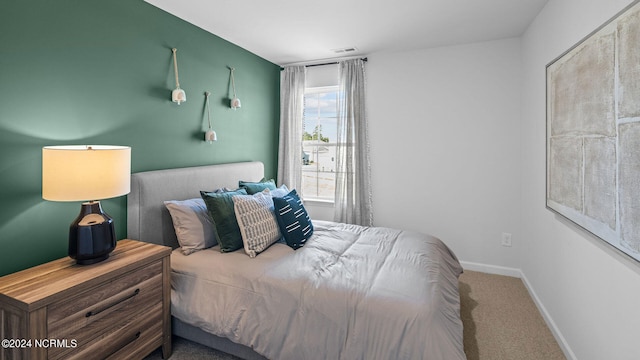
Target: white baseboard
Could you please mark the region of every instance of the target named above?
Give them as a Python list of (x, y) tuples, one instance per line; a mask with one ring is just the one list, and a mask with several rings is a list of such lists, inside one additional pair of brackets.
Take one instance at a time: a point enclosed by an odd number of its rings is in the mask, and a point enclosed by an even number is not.
[(481, 272), (485, 273), (501, 275), (513, 277), (520, 278), (522, 274), (520, 269), (506, 267), (500, 266), (477, 263), (464, 261), (460, 261), (460, 263), (464, 269), (468, 270)]
[(487, 273), (514, 277), (522, 279), (525, 286), (530, 295), (546, 323), (559, 345), (565, 356), (570, 360), (577, 360), (577, 358), (571, 349), (563, 336), (550, 315), (542, 303), (529, 282), (525, 274), (519, 269), (500, 266), (477, 263), (472, 262), (460, 261), (463, 269)]
[(524, 284), (546, 323), (550, 329), (555, 338), (563, 352), (566, 358), (570, 360), (577, 360), (577, 358), (571, 349), (550, 315), (540, 300), (535, 291), (529, 282), (525, 274), (521, 272), (521, 278)]

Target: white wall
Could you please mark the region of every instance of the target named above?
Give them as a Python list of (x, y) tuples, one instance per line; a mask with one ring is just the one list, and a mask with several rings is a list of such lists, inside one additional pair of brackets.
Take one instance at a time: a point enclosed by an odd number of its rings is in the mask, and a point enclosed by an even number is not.
[[(417, 230), (435, 235), (445, 241), (463, 261), (518, 268), (522, 234), (519, 224), (520, 210), (520, 158), (519, 153), (521, 72), (519, 39), (507, 39), (489, 42), (405, 52), (383, 52), (371, 54), (367, 66), (368, 115), (370, 122), (372, 177), (374, 197), (374, 225)], [(512, 248), (500, 246), (502, 232), (512, 233)]]
[(550, 0), (522, 38), (522, 59), (523, 72), (521, 145), (522, 211), (521, 229), (522, 247), (522, 271), (530, 286), (565, 341), (570, 357), (583, 360), (615, 359), (620, 360), (640, 359), (640, 265), (621, 254), (603, 242), (584, 232), (545, 209), (545, 66), (629, 4), (630, 0)]
[[(598, 239), (556, 216), (545, 207), (545, 65), (628, 5), (632, 0), (550, 0), (522, 38), (406, 52), (382, 52), (369, 55), (367, 70), (375, 224), (416, 230), (434, 234), (448, 243), (462, 261), (521, 269), (525, 281), (570, 359), (640, 359), (640, 265)], [(513, 248), (500, 247), (501, 232), (513, 233)]]

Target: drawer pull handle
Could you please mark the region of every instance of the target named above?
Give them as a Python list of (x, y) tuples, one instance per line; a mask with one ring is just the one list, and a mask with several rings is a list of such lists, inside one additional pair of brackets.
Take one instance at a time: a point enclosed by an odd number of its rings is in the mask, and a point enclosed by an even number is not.
[(111, 304), (100, 309), (95, 310), (87, 312), (85, 316), (88, 318), (92, 316), (94, 316), (106, 310), (123, 302), (134, 297), (140, 293), (140, 289), (138, 287), (133, 293)]

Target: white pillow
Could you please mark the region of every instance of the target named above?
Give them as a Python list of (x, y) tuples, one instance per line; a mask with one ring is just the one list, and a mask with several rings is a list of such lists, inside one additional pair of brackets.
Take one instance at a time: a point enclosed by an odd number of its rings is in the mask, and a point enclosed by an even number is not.
[(218, 243), (214, 229), (214, 224), (209, 214), (203, 198), (196, 198), (192, 199), (180, 201), (175, 200), (163, 202), (169, 211), (173, 222), (175, 232), (183, 254), (187, 255), (200, 250), (214, 246)]
[(287, 195), (290, 191), (287, 187), (287, 186), (283, 184), (280, 187), (273, 190), (265, 189), (265, 193), (269, 194), (273, 197), (283, 197)]
[(273, 200), (270, 195), (261, 192), (251, 195), (237, 195), (232, 197), (234, 204), (234, 209), (242, 237), (245, 251), (252, 258), (267, 248), (282, 237), (275, 217)]

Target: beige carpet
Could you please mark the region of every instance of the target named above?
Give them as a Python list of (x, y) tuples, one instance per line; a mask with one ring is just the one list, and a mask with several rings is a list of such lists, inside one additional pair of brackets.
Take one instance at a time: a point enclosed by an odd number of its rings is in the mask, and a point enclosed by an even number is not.
[[(467, 271), (461, 275), (459, 283), (461, 299), (461, 316), (464, 326), (464, 345), (468, 360), (548, 360), (565, 359), (561, 350), (529, 295), (522, 281), (517, 278)], [(236, 360), (237, 358), (180, 338), (174, 338), (172, 360), (195, 360), (199, 359)], [(162, 358), (159, 349), (144, 360), (158, 360)]]
[(466, 270), (459, 280), (459, 285), (461, 297), (461, 316), (464, 326), (464, 345), (468, 360), (546, 360), (565, 359), (564, 355), (521, 280), (516, 278), (470, 271)]

